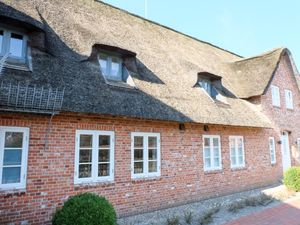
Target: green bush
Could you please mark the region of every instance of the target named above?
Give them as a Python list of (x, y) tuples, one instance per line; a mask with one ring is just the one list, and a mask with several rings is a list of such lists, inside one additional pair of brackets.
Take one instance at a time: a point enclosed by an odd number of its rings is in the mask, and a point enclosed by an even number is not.
[(99, 197), (98, 195), (90, 193), (84, 193), (69, 198), (64, 204), (62, 208), (58, 209), (55, 213), (52, 220), (52, 225), (116, 225), (116, 213), (112, 205), (103, 197)]
[(284, 174), (284, 184), (290, 189), (298, 192), (299, 190), (300, 192), (300, 167), (290, 167)]

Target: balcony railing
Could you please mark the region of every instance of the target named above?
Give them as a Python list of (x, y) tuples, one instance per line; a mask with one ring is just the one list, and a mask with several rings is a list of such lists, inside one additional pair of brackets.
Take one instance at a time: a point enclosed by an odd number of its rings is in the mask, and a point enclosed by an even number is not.
[(0, 88), (0, 110), (13, 111), (25, 112), (46, 113), (52, 114), (57, 113), (61, 110), (63, 102), (64, 94), (64, 88), (61, 89), (57, 88), (48, 87), (33, 85), (27, 85), (19, 83), (15, 84), (10, 83), (6, 83), (2, 81)]

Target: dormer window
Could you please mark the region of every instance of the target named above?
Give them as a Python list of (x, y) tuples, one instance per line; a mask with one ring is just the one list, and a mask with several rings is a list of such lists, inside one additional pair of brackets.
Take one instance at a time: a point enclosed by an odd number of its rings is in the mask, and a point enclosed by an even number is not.
[(10, 59), (14, 59), (20, 61), (25, 61), (26, 57), (27, 39), (27, 37), (23, 34), (19, 32), (14, 31), (0, 28), (0, 56), (2, 57), (8, 54), (8, 58)]
[(211, 96), (212, 96), (212, 88), (211, 81), (207, 79), (202, 79), (200, 82), (201, 87)]
[(123, 81), (122, 64), (122, 59), (118, 57), (114, 56), (104, 53), (100, 53), (99, 56), (99, 62), (101, 67), (101, 71), (104, 76), (109, 80)]

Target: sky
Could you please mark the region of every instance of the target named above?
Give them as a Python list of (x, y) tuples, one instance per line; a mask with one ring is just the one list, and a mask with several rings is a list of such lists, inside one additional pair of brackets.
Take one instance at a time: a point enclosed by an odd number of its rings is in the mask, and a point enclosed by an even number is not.
[[(254, 56), (278, 47), (286, 47), (290, 50), (299, 70), (300, 68), (300, 0), (253, 0), (249, 1), (237, 0), (169, 0), (102, 0), (105, 2), (140, 16), (145, 17), (145, 11), (147, 11), (147, 18), (151, 20), (167, 26), (179, 31), (215, 45), (235, 53), (244, 57)], [(147, 1), (147, 10), (145, 10), (145, 1)]]

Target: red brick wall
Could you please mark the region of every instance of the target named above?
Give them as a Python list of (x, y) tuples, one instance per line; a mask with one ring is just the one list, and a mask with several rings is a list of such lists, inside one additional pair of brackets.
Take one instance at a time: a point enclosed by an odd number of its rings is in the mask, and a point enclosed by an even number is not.
[[(56, 207), (61, 205), (69, 196), (82, 192), (95, 192), (108, 198), (116, 208), (119, 216), (167, 207), (214, 196), (248, 189), (273, 183), (281, 176), (282, 170), (280, 162), (272, 166), (270, 162), (270, 157), (268, 145), (268, 138), (270, 130), (266, 129), (217, 126), (209, 126), (209, 131), (204, 133), (202, 125), (186, 124), (186, 131), (180, 131), (177, 123), (114, 118), (67, 114), (54, 116), (52, 123), (52, 131), (49, 136), (49, 142), (48, 149), (44, 150), (45, 132), (47, 128), (49, 117), (45, 116), (18, 114), (0, 114), (0, 126), (24, 126), (30, 128), (30, 136), (28, 161), (27, 184), (26, 190), (11, 192), (0, 191), (0, 223), (27, 221), (31, 224), (44, 224), (49, 221)], [(74, 171), (75, 133), (76, 129), (97, 130), (106, 130), (115, 131), (115, 178), (113, 183), (86, 185), (74, 185)], [(161, 176), (155, 179), (135, 181), (131, 179), (131, 164), (130, 133), (135, 131), (156, 132), (161, 133)], [(203, 169), (202, 148), (202, 134), (221, 135), (222, 157), (223, 171), (205, 173)], [(245, 155), (246, 169), (234, 170), (230, 169), (230, 156), (228, 139), (229, 135), (244, 135)], [(281, 156), (277, 150), (277, 159)]]
[[(291, 133), (289, 136), (289, 142), (291, 150), (292, 165), (300, 165), (300, 156), (296, 143), (297, 138), (300, 138), (300, 95), (292, 69), (288, 56), (289, 55), (284, 55), (282, 59), (279, 64), (278, 68), (270, 85), (275, 85), (279, 87), (280, 91), (281, 107), (274, 107), (272, 104), (272, 100), (271, 87), (267, 90), (266, 94), (252, 101), (260, 102), (263, 111), (273, 122), (273, 126), (276, 133), (275, 141), (280, 141), (280, 132), (285, 131), (290, 131)], [(285, 95), (284, 90), (286, 89), (292, 91), (293, 95), (294, 109), (286, 109), (285, 100)], [(280, 147), (279, 145), (278, 151), (280, 151)]]

